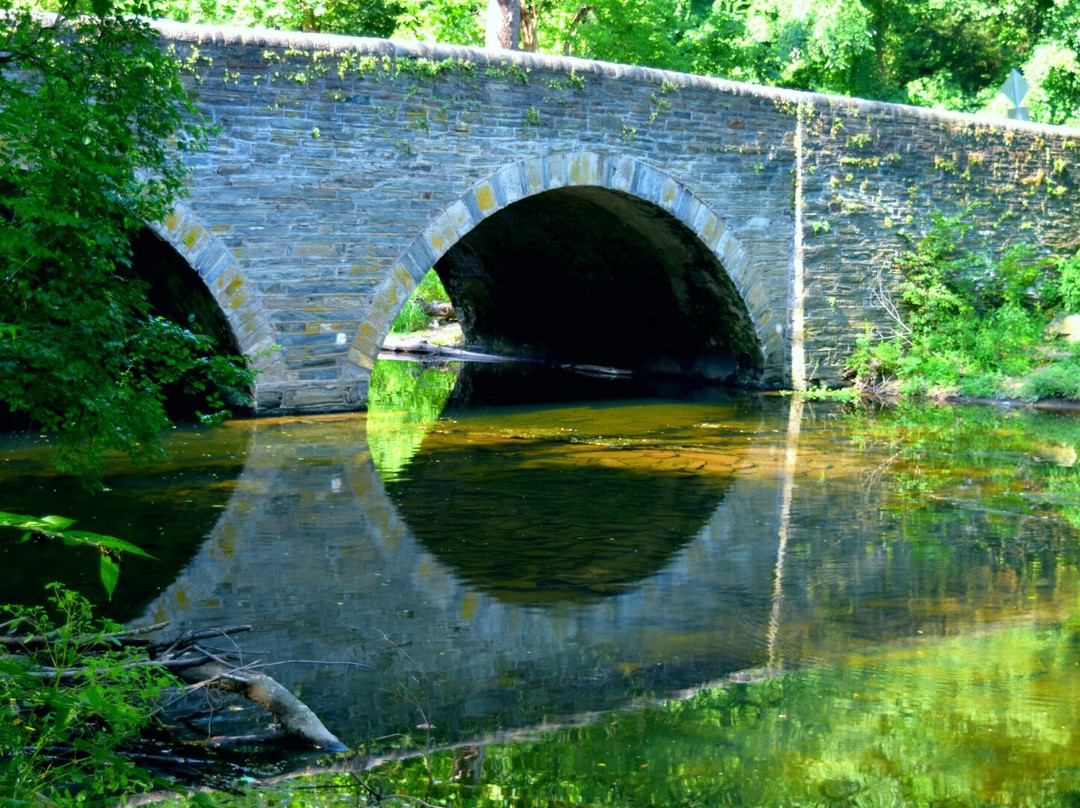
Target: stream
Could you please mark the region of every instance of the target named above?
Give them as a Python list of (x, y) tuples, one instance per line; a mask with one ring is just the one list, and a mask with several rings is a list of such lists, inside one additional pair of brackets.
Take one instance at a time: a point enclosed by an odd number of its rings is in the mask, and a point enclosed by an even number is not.
[(367, 414), (234, 421), (214, 430), (179, 428), (166, 438), (169, 461), (147, 469), (112, 461), (103, 493), (91, 495), (50, 469), (48, 441), (33, 435), (8, 436), (0, 447), (0, 510), (76, 517), (78, 526), (133, 541), (156, 559), (127, 558), (114, 601), (104, 601), (91, 553), (5, 541), (0, 601), (41, 602), (44, 584), (56, 579), (89, 593), (105, 615), (134, 624), (169, 619), (172, 630), (252, 622), (242, 646), (251, 660), (285, 662), (272, 671), (352, 747), (394, 759), (358, 777), (335, 772), (276, 784), (299, 805), (354, 805), (371, 793), (408, 793), (439, 805), (738, 806), (1080, 806), (1080, 469), (1080, 420), (1071, 415), (982, 407), (856, 406), (716, 389), (689, 389), (502, 366), (435, 367), (383, 360), (377, 367)]

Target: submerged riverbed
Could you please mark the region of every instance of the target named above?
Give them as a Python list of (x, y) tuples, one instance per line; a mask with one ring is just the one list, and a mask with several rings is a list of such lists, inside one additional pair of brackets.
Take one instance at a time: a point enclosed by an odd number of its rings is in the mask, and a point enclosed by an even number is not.
[[(108, 614), (131, 623), (170, 619), (176, 629), (250, 622), (258, 627), (244, 645), (259, 660), (309, 660), (273, 669), (343, 740), (368, 753), (405, 757), (362, 775), (374, 790), (468, 805), (1080, 805), (1080, 542), (1080, 420), (1068, 414), (910, 406), (875, 410), (719, 391), (641, 390), (634, 383), (470, 367), (467, 373), (380, 362), (368, 415), (235, 422), (212, 432), (178, 430), (168, 441), (173, 460), (158, 470), (114, 465), (105, 493), (92, 498), (49, 472), (44, 449), (14, 442), (0, 456), (0, 510), (76, 517), (80, 526), (140, 543), (159, 560), (129, 559)], [(0, 551), (8, 575), (0, 600), (29, 601), (56, 577), (91, 592), (96, 586), (93, 558), (6, 542)], [(314, 792), (294, 779), (281, 783), (300, 804), (326, 805), (372, 798), (351, 775), (327, 774)]]

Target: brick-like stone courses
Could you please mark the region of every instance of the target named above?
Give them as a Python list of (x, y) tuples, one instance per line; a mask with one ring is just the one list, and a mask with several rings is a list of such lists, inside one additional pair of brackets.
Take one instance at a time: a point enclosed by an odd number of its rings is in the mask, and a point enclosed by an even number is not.
[(868, 325), (889, 334), (895, 325), (882, 303), (882, 295), (894, 297), (899, 279), (891, 267), (896, 256), (930, 228), (935, 213), (951, 217), (968, 211), (970, 245), (998, 252), (1023, 242), (1041, 251), (1075, 251), (1080, 245), (1080, 231), (1075, 204), (1080, 167), (1078, 152), (1080, 133), (1065, 128), (992, 120), (909, 107), (833, 98), (804, 113), (806, 132), (803, 166), (806, 366), (807, 379), (838, 383), (844, 360)]
[[(373, 361), (393, 319), (424, 272), (476, 223), (527, 195), (569, 185), (593, 185), (633, 194), (670, 212), (713, 250), (743, 297), (760, 341), (764, 383), (787, 387), (802, 373), (802, 356), (790, 346), (804, 335), (807, 378), (837, 381), (844, 355), (867, 322), (883, 321), (870, 291), (877, 271), (902, 246), (897, 231), (924, 227), (932, 207), (951, 203), (976, 150), (987, 156), (970, 174), (1007, 185), (1003, 138), (1033, 146), (1037, 137), (1065, 167), (1040, 184), (1016, 182), (1028, 203), (995, 201), (979, 214), (995, 221), (1007, 207), (1036, 239), (1069, 227), (1074, 217), (1064, 197), (1047, 193), (1048, 183), (1071, 190), (1076, 157), (1061, 134), (1033, 127), (982, 124), (992, 135), (957, 133), (974, 120), (816, 96), (632, 67), (534, 55), (350, 38), (162, 24), (163, 39), (185, 63), (204, 112), (221, 130), (210, 150), (192, 157), (191, 195), (160, 231), (203, 275), (259, 370), (258, 409), (331, 410), (362, 406)], [(797, 120), (802, 119), (804, 222), (796, 223)], [(956, 153), (960, 168), (950, 175), (940, 164)], [(1062, 225), (1041, 221), (1043, 203)]]

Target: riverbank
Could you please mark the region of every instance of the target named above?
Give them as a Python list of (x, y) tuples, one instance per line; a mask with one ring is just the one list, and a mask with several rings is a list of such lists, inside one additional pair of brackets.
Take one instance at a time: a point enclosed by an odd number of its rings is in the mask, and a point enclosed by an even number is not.
[[(954, 389), (931, 389), (924, 393), (904, 393), (900, 379), (894, 379), (872, 385), (861, 384), (856, 378), (849, 386), (834, 388), (812, 388), (799, 394), (811, 399), (896, 401), (911, 398), (946, 404), (991, 406), (1001, 409), (1029, 409), (1057, 412), (1080, 412), (1080, 398), (1053, 396), (1031, 400), (1017, 395), (1025, 386), (1025, 379), (1002, 379), (1001, 391), (1012, 391), (1013, 395), (962, 395)], [(457, 322), (436, 323), (426, 328), (405, 334), (389, 334), (384, 343), (382, 355), (386, 358), (415, 358), (420, 360), (500, 362), (520, 361), (515, 358), (465, 349), (461, 327)], [(1047, 344), (1039, 348), (1044, 355), (1051, 355), (1056, 346)], [(787, 396), (794, 391), (780, 391)], [(1072, 355), (1067, 355), (1059, 359), (1069, 359)]]

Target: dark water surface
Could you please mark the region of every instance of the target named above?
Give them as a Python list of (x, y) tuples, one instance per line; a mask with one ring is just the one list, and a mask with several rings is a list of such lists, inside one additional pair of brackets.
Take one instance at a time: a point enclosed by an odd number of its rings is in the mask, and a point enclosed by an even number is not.
[[(243, 640), (252, 658), (364, 662), (371, 668), (303, 663), (273, 669), (346, 741), (372, 750), (418, 743), (459, 747), (428, 759), (444, 791), (425, 791), (429, 799), (480, 805), (1080, 805), (1080, 542), (1080, 472), (1076, 467), (1080, 422), (1071, 416), (973, 409), (904, 407), (876, 412), (774, 397), (662, 390), (643, 400), (627, 382), (577, 380), (571, 390), (550, 374), (532, 382), (474, 371), (453, 390), (453, 375), (380, 362), (369, 415), (240, 422), (210, 433), (177, 431), (168, 441), (173, 461), (160, 471), (115, 467), (106, 493), (93, 499), (48, 472), (40, 450), (13, 444), (0, 456), (0, 510), (79, 517), (81, 526), (142, 544), (160, 561), (126, 566), (111, 614), (135, 622), (169, 619), (177, 629), (250, 622), (258, 629)], [(80, 555), (4, 543), (1, 600), (26, 600), (52, 577), (92, 589), (94, 566)], [(429, 789), (427, 764), (415, 760), (382, 768), (387, 788)]]

